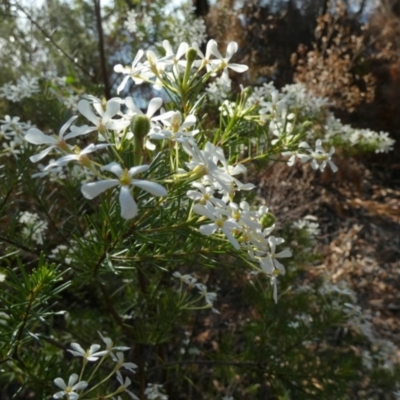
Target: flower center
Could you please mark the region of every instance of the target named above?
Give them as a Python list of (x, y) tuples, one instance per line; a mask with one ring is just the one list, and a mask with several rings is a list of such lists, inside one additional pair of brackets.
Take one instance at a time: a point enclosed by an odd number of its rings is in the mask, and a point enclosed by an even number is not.
[(131, 178), (129, 174), (127, 169), (125, 168), (122, 172), (122, 173), (119, 180), (120, 180), (121, 185), (125, 186), (129, 186), (131, 183)]

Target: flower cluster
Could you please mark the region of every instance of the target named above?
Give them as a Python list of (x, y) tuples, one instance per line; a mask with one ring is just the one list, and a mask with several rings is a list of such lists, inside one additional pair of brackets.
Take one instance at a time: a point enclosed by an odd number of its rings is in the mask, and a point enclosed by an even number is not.
[[(85, 350), (79, 343), (71, 343), (71, 349), (67, 350), (75, 357), (82, 358), (83, 365), (80, 376), (75, 373), (71, 374), (67, 383), (60, 377), (54, 379), (54, 383), (60, 390), (53, 395), (54, 399), (66, 398), (69, 400), (75, 400), (96, 389), (109, 379), (115, 375), (119, 384), (117, 390), (109, 395), (108, 397), (122, 393), (127, 393), (133, 399), (138, 399), (128, 388), (132, 381), (127, 377), (123, 377), (120, 371), (123, 369), (132, 373), (136, 373), (137, 365), (131, 362), (126, 362), (123, 353), (131, 348), (124, 346), (115, 346), (111, 338), (105, 337), (100, 333), (99, 334), (106, 346), (105, 350), (100, 350), (101, 346), (95, 343)], [(111, 359), (114, 365), (110, 374), (104, 379), (97, 383), (91, 382), (94, 377), (99, 365), (106, 361), (106, 359)], [(87, 380), (82, 379), (88, 363), (98, 363), (97, 367)], [(84, 392), (83, 391), (91, 384), (91, 388)]]
[(26, 141), (24, 139), (25, 135), (32, 126), (30, 122), (22, 122), (19, 117), (11, 117), (7, 114), (4, 119), (0, 119), (0, 140), (3, 139), (1, 154), (9, 155), (11, 154), (17, 157), (21, 150), (21, 146), (23, 149), (26, 145)]
[(145, 390), (146, 399), (151, 400), (168, 400), (168, 396), (161, 392), (163, 385), (155, 384), (148, 384), (146, 389)]
[[(169, 94), (171, 102), (164, 102), (160, 96), (150, 100), (146, 111), (142, 111), (131, 97), (117, 97), (104, 101), (93, 96), (87, 96), (79, 101), (77, 109), (87, 121), (87, 125), (75, 126), (78, 116), (73, 116), (61, 128), (58, 135), (48, 135), (32, 127), (24, 137), (28, 143), (45, 146), (39, 153), (31, 156), (31, 161), (37, 162), (52, 154), (59, 155), (58, 159), (51, 161), (37, 176), (56, 171), (70, 163), (82, 171), (81, 192), (90, 201), (106, 191), (113, 191), (112, 199), (118, 198), (121, 217), (126, 220), (141, 218), (140, 207), (161, 207), (167, 203), (169, 194), (178, 188), (191, 185), (181, 203), (189, 212), (189, 218), (202, 235), (211, 237), (222, 245), (232, 246), (237, 253), (245, 254), (256, 270), (269, 276), (274, 289), (274, 298), (277, 302), (277, 276), (286, 272), (280, 259), (292, 256), (289, 249), (278, 250), (285, 240), (272, 234), (276, 220), (265, 205), (253, 210), (248, 203), (239, 199), (256, 186), (240, 181), (237, 177), (246, 173), (246, 166), (238, 161), (238, 149), (231, 147), (229, 132), (212, 143), (202, 129), (197, 87), (213, 77), (221, 84), (230, 86), (229, 70), (244, 73), (249, 67), (231, 61), (238, 49), (237, 42), (230, 42), (223, 57), (215, 40), (208, 41), (204, 55), (196, 41), (191, 44), (182, 41), (175, 52), (168, 40), (162, 42), (164, 54), (160, 55), (151, 50), (140, 50), (130, 66), (116, 65), (114, 71), (125, 75), (117, 91), (123, 91), (129, 81), (138, 84), (146, 83)], [(313, 169), (323, 171), (328, 164), (334, 172), (338, 169), (332, 161), (333, 145), (328, 153), (323, 146), (323, 139), (316, 139), (314, 149), (304, 139), (304, 130), (300, 132), (297, 125), (311, 117), (317, 120), (325, 113), (326, 100), (311, 98), (297, 86), (285, 87), (281, 93), (270, 84), (254, 90), (252, 94), (243, 89), (239, 103), (230, 103), (227, 117), (221, 117), (233, 126), (236, 121), (254, 121), (264, 126), (269, 146), (286, 158), (289, 165), (293, 165), (297, 157), (302, 162), (310, 161)], [(197, 286), (209, 308), (213, 305), (215, 294), (209, 294), (205, 286)], [(169, 170), (163, 172), (158, 161), (169, 159)], [(194, 91), (193, 101), (185, 100), (181, 104), (174, 99), (186, 99)], [(237, 154), (228, 158), (222, 145), (226, 143), (228, 151)]]
[(34, 241), (37, 244), (42, 245), (44, 241), (46, 231), (48, 227), (48, 223), (42, 220), (38, 214), (25, 211), (26, 212), (21, 212), (19, 217), (19, 221), (23, 226), (22, 232), (22, 236), (27, 239)]
[(29, 75), (22, 75), (15, 84), (11, 83), (7, 83), (0, 88), (0, 97), (6, 98), (8, 100), (14, 102), (18, 102), (25, 98), (31, 97), (34, 94), (39, 92), (39, 79), (36, 77), (32, 77)]
[[(188, 285), (189, 290), (195, 288), (200, 296), (200, 297), (191, 302), (187, 302), (186, 308), (194, 309), (211, 308), (214, 313), (220, 313), (213, 307), (215, 300), (216, 302), (217, 294), (214, 292), (209, 292), (207, 286), (201, 283), (198, 283), (196, 278), (192, 274), (188, 274), (182, 275), (177, 271), (173, 273), (173, 277), (179, 279), (181, 283), (181, 287), (179, 290), (180, 294), (182, 294), (182, 283)], [(195, 304), (201, 300), (205, 300), (206, 306), (204, 307), (196, 307)]]
[[(189, 3), (181, 5), (177, 10), (169, 4), (163, 7), (161, 13), (164, 17), (161, 21), (157, 21), (158, 28), (164, 32), (169, 32), (171, 40), (176, 44), (185, 41), (195, 41), (202, 44), (206, 39), (206, 26), (203, 18), (199, 17), (195, 17), (194, 7)], [(153, 22), (157, 14), (160, 13), (159, 4), (150, 4), (141, 8), (138, 7), (134, 10), (130, 10), (127, 14), (127, 19), (124, 24), (128, 31), (136, 36), (140, 41), (152, 31), (155, 22)]]
[[(377, 152), (387, 152), (393, 149), (394, 140), (385, 132), (377, 132), (367, 129), (357, 129), (341, 123), (328, 109), (329, 103), (328, 99), (317, 97), (307, 91), (304, 85), (299, 83), (287, 85), (280, 91), (274, 87), (273, 82), (252, 89), (252, 93), (247, 102), (247, 107), (257, 106), (261, 123), (266, 124), (276, 138), (284, 139), (289, 144), (291, 140), (296, 139), (295, 135), (291, 135), (295, 125), (299, 126), (306, 121), (311, 122), (303, 139), (308, 143), (320, 140), (319, 144), (334, 145), (341, 148), (351, 149), (355, 152), (373, 151)], [(289, 158), (289, 165), (293, 164), (296, 153), (286, 154)], [(303, 162), (309, 160), (312, 154), (305, 154), (306, 158), (301, 158), (304, 153), (299, 153), (299, 157)], [(317, 146), (316, 153), (320, 152), (321, 148)], [(310, 145), (305, 145), (309, 149)]]

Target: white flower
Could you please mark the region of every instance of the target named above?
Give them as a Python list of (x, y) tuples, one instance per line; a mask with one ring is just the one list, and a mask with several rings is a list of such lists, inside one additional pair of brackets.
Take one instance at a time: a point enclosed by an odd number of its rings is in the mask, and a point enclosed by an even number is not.
[(125, 377), (125, 381), (123, 378), (120, 372), (118, 371), (116, 372), (117, 378), (121, 386), (118, 389), (118, 393), (123, 392), (127, 393), (131, 398), (135, 400), (139, 400), (133, 393), (126, 389), (131, 384), (131, 380), (127, 377)]
[(78, 343), (71, 343), (70, 347), (71, 346), (74, 350), (68, 350), (70, 353), (77, 357), (83, 357), (84, 359), (85, 360), (93, 362), (98, 360), (98, 359), (108, 353), (106, 352), (108, 351), (102, 351), (98, 352), (97, 350), (99, 350), (101, 346), (97, 344), (95, 344), (91, 345), (89, 349), (85, 351)]
[(124, 368), (132, 372), (133, 373), (135, 373), (135, 369), (137, 368), (137, 365), (133, 363), (129, 362), (125, 362), (124, 358), (124, 354), (122, 352), (118, 352), (115, 357), (114, 353), (113, 355), (112, 353), (111, 356), (114, 362), (118, 363), (117, 364), (115, 368), (119, 370), (120, 368)]
[(145, 79), (149, 79), (155, 75), (147, 71), (147, 67), (138, 61), (142, 58), (144, 54), (144, 50), (139, 50), (132, 63), (131, 67), (125, 67), (120, 64), (114, 66), (114, 72), (121, 73), (126, 75), (117, 89), (117, 93), (120, 93), (125, 87), (130, 77), (134, 82), (136, 84), (141, 84)]
[[(320, 138), (316, 142), (316, 146), (315, 151), (311, 151), (311, 156), (313, 159), (311, 165), (314, 170), (318, 169), (322, 172), (325, 168), (328, 163), (333, 172), (337, 172), (338, 168), (337, 167), (331, 160), (331, 158), (335, 151), (334, 147), (332, 146), (328, 154), (323, 148), (322, 145)], [(317, 163), (320, 162), (320, 164)]]
[(45, 236), (45, 232), (48, 227), (48, 223), (41, 220), (39, 215), (35, 213), (31, 213), (27, 211), (20, 213), (19, 222), (25, 225), (22, 231), (22, 235), (26, 238), (36, 242), (38, 244), (42, 245), (44, 241)]
[[(150, 71), (154, 73), (156, 75), (162, 72), (166, 69), (166, 67), (174, 64), (174, 61), (172, 59), (173, 55), (167, 55), (163, 57), (159, 58), (156, 54), (156, 53), (151, 50), (147, 50), (146, 53), (147, 61), (143, 64), (148, 67)], [(161, 90), (162, 86), (159, 83), (157, 78), (155, 86), (156, 90), (158, 85)]]
[(208, 95), (209, 98), (213, 103), (218, 104), (223, 102), (228, 96), (231, 91), (231, 81), (227, 82), (221, 77), (217, 77), (214, 81), (209, 83), (205, 90), (205, 91)]
[(171, 58), (174, 66), (173, 69), (174, 73), (177, 75), (185, 69), (187, 61), (181, 59), (186, 53), (189, 48), (189, 45), (185, 42), (181, 42), (175, 55), (171, 45), (168, 40), (164, 40), (162, 43), (163, 46), (166, 51), (166, 57), (167, 57)]
[(57, 378), (53, 381), (55, 385), (63, 390), (54, 394), (52, 398), (59, 399), (65, 396), (70, 400), (76, 400), (79, 398), (79, 394), (75, 391), (84, 389), (88, 386), (87, 382), (83, 381), (76, 383), (78, 380), (78, 374), (72, 374), (69, 379), (67, 385), (62, 378)]
[[(101, 139), (105, 139), (103, 135), (107, 130), (114, 130), (119, 131), (124, 129), (130, 123), (123, 119), (112, 119), (120, 112), (120, 99), (109, 99), (104, 110), (101, 100), (91, 96), (89, 97), (92, 102), (91, 102), (85, 99), (80, 100), (78, 104), (78, 111), (84, 116), (93, 124), (92, 130), (97, 129), (101, 135)], [(97, 114), (93, 112), (92, 107), (94, 108)]]
[(106, 190), (116, 186), (120, 186), (119, 200), (121, 208), (121, 217), (125, 219), (131, 219), (135, 217), (137, 213), (137, 205), (131, 194), (130, 186), (136, 186), (150, 193), (155, 196), (166, 196), (167, 192), (164, 187), (156, 183), (145, 180), (132, 179), (133, 176), (145, 171), (150, 167), (147, 165), (136, 166), (129, 169), (123, 169), (117, 162), (113, 162), (101, 168), (110, 172), (118, 177), (118, 179), (107, 179), (95, 182), (86, 183), (80, 188), (84, 196), (89, 199), (93, 199)]
[(172, 111), (162, 115), (163, 117), (162, 123), (167, 129), (163, 129), (152, 132), (148, 135), (152, 139), (167, 139), (169, 140), (183, 143), (188, 141), (193, 143), (193, 137), (200, 131), (198, 130), (188, 131), (187, 129), (194, 125), (196, 122), (196, 117), (191, 114), (186, 117), (184, 122), (182, 122), (182, 114), (178, 111)]
[(115, 350), (122, 351), (126, 351), (130, 349), (130, 347), (124, 346), (114, 346), (114, 345), (113, 341), (109, 338), (108, 337), (104, 337), (99, 331), (98, 333), (99, 335), (103, 341), (106, 345), (106, 350), (107, 352), (111, 352)]
[(0, 97), (4, 97), (13, 102), (18, 102), (25, 98), (31, 97), (35, 93), (40, 92), (39, 85), (39, 81), (38, 77), (31, 77), (30, 75), (26, 75), (20, 77), (18, 81), (15, 85), (11, 83), (7, 83), (0, 88)]
[(57, 167), (61, 167), (67, 164), (71, 161), (77, 161), (84, 166), (88, 166), (91, 162), (87, 155), (93, 152), (106, 147), (110, 146), (110, 144), (100, 144), (96, 145), (92, 143), (82, 150), (75, 146), (75, 154), (69, 154), (57, 160), (52, 162), (44, 169), (45, 171), (52, 168)]
[(193, 286), (197, 281), (198, 280), (191, 275), (189, 274), (182, 275), (177, 271), (173, 273), (173, 275), (176, 279), (177, 278), (186, 284), (190, 286)]
[(230, 63), (229, 62), (233, 55), (237, 52), (238, 48), (238, 44), (235, 42), (231, 42), (228, 44), (225, 57), (222, 56), (217, 47), (217, 43), (214, 41), (211, 45), (211, 52), (219, 60), (211, 60), (211, 64), (215, 67), (212, 69), (224, 69), (221, 77), (226, 83), (230, 82), (228, 71), (228, 67), (236, 72), (242, 73), (248, 70), (248, 66), (242, 64)]
[(42, 132), (36, 128), (31, 128), (25, 136), (25, 140), (33, 144), (39, 145), (44, 144), (50, 145), (48, 147), (38, 154), (30, 157), (31, 162), (36, 162), (40, 160), (46, 156), (51, 150), (56, 149), (60, 149), (66, 152), (71, 152), (71, 146), (66, 143), (66, 140), (85, 134), (92, 130), (87, 126), (83, 126), (79, 128), (75, 127), (72, 127), (71, 132), (65, 135), (66, 132), (72, 123), (77, 119), (76, 115), (67, 121), (61, 128), (58, 136), (50, 136), (46, 135)]
[(155, 384), (148, 384), (146, 389), (145, 390), (146, 399), (149, 400), (168, 400), (168, 396), (159, 391), (162, 389), (163, 385)]
[(232, 230), (239, 230), (241, 229), (240, 225), (230, 218), (229, 212), (225, 210), (214, 207), (211, 203), (208, 203), (204, 206), (200, 204), (194, 204), (193, 211), (198, 214), (204, 216), (213, 221), (213, 223), (205, 225), (200, 226), (199, 230), (201, 234), (206, 235), (211, 235), (217, 231), (217, 230), (221, 230), (223, 232), (235, 249), (240, 249), (240, 245), (236, 238), (232, 235)]
[(125, 100), (125, 103), (129, 111), (125, 116), (130, 122), (134, 116), (139, 115), (144, 115), (147, 117), (150, 122), (150, 131), (146, 138), (145, 147), (149, 150), (155, 150), (156, 146), (148, 140), (148, 136), (149, 138), (154, 129), (158, 130), (160, 128), (156, 125), (156, 121), (161, 120), (168, 117), (168, 113), (157, 116), (153, 115), (159, 110), (162, 105), (162, 99), (158, 97), (151, 99), (148, 105), (147, 111), (145, 115), (142, 111), (137, 107), (135, 103), (131, 97), (127, 97)]
[[(209, 292), (207, 291), (207, 287), (203, 284), (195, 284), (196, 287), (199, 291), (201, 296), (204, 297), (206, 303), (211, 309), (213, 305), (217, 297), (217, 294), (214, 292)], [(218, 313), (218, 311), (214, 309), (213, 310), (213, 311)]]
[(206, 187), (202, 184), (198, 182), (193, 182), (192, 185), (200, 191), (190, 190), (187, 192), (187, 196), (191, 199), (198, 202), (204, 206), (207, 202), (211, 202), (213, 204), (222, 208), (226, 208), (226, 203), (220, 199), (214, 197), (215, 190), (209, 186)]
[[(197, 67), (199, 67), (199, 69), (206, 67), (207, 72), (209, 72), (213, 71), (213, 66), (211, 65), (211, 61), (210, 59), (213, 53), (212, 50), (213, 47), (217, 47), (217, 42), (213, 39), (212, 39), (207, 43), (206, 50), (206, 54), (204, 55), (201, 50), (197, 42), (193, 42), (192, 44), (192, 48), (193, 48), (197, 51), (197, 55), (202, 59), (194, 61), (193, 65)], [(215, 72), (214, 74), (211, 75), (215, 75)]]
[(299, 143), (298, 148), (297, 150), (292, 151), (288, 151), (282, 152), (282, 156), (287, 157), (289, 157), (287, 163), (288, 166), (293, 166), (297, 157), (303, 163), (307, 162), (311, 157), (309, 155), (302, 153), (300, 149), (310, 150), (310, 146), (305, 142), (304, 141)]
[(189, 146), (184, 146), (184, 150), (189, 153), (192, 157), (189, 163), (186, 163), (187, 167), (197, 173), (201, 177), (206, 177), (213, 183), (218, 183), (224, 192), (229, 193), (230, 191), (230, 184), (233, 180), (232, 176), (226, 173), (223, 169), (218, 167), (218, 162), (224, 157), (222, 148), (214, 146), (212, 143), (208, 142), (205, 145), (204, 150), (200, 150), (198, 147), (193, 145)]
[(287, 258), (292, 256), (291, 250), (286, 249), (276, 254), (276, 246), (284, 242), (284, 238), (277, 238), (273, 236), (268, 237), (268, 241), (270, 248), (270, 253), (260, 261), (262, 269), (268, 274), (272, 274), (276, 268), (280, 273), (284, 274), (285, 270), (284, 266), (279, 262), (278, 258)]
[(2, 135), (9, 139), (13, 138), (17, 144), (25, 144), (24, 137), (29, 129), (32, 127), (30, 122), (26, 123), (22, 122), (19, 117), (12, 117), (12, 119), (9, 115), (5, 115), (4, 119), (0, 119), (0, 138)]

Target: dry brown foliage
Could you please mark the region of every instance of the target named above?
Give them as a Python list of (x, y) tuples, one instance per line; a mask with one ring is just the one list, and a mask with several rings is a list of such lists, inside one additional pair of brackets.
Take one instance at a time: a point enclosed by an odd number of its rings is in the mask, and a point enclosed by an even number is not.
[(315, 40), (310, 51), (300, 44), (297, 55), (293, 55), (292, 62), (297, 63), (295, 81), (304, 83), (316, 96), (328, 97), (336, 108), (345, 109), (351, 112), (359, 105), (364, 102), (369, 103), (374, 101), (376, 80), (373, 74), (368, 71), (368, 59), (364, 56), (367, 46), (365, 32), (366, 26), (359, 25), (354, 19), (350, 17), (344, 5), (339, 5), (335, 14), (325, 14), (317, 19), (317, 26), (315, 30)]

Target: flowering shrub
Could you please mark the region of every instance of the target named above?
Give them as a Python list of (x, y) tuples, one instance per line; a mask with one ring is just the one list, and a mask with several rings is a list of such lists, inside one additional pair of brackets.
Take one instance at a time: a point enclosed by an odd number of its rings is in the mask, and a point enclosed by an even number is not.
[[(290, 233), (278, 232), (276, 217), (256, 195), (256, 185), (247, 180), (248, 166), (283, 161), (292, 166), (297, 162), (310, 162), (313, 170), (338, 169), (334, 162), (335, 145), (346, 149), (351, 143), (357, 151), (389, 151), (393, 142), (385, 135), (342, 127), (326, 109), (326, 101), (310, 96), (300, 85), (288, 86), (281, 93), (271, 85), (255, 88), (242, 88), (235, 102), (225, 97), (219, 100), (204, 88), (213, 79), (229, 88), (231, 72), (245, 73), (249, 67), (231, 62), (239, 46), (234, 42), (229, 43), (224, 57), (213, 39), (208, 41), (204, 55), (198, 43), (181, 43), (175, 52), (168, 41), (162, 42), (165, 54), (140, 50), (131, 65), (116, 65), (114, 71), (123, 76), (117, 90), (121, 94), (131, 82), (161, 91), (142, 111), (137, 98), (129, 96), (104, 100), (87, 94), (77, 104), (78, 115), (70, 116), (57, 131), (26, 125), (13, 116), (1, 120), (2, 144), (2, 208), (3, 224), (13, 215), (9, 231), (1, 236), (6, 265), (1, 302), (4, 340), (0, 352), (11, 380), (20, 380), (22, 388), (33, 388), (36, 398), (115, 398), (166, 399), (189, 390), (197, 373), (184, 365), (213, 365), (219, 380), (227, 387), (205, 385), (203, 398), (231, 397), (238, 387), (239, 398), (253, 398), (254, 393), (288, 396), (292, 393), (345, 393), (346, 381), (357, 382), (361, 359), (353, 354), (340, 355), (335, 348), (335, 332), (328, 332), (328, 339), (321, 339), (326, 326), (358, 329), (352, 312), (342, 304), (353, 295), (319, 287), (297, 292), (290, 289), (297, 272), (296, 260), (316, 257), (308, 253), (319, 228), (305, 221), (297, 222)], [(193, 318), (215, 319), (226, 309), (217, 287), (234, 272), (249, 277), (243, 298), (253, 301), (254, 321), (243, 318), (239, 328), (246, 339), (244, 346), (228, 331), (213, 351), (196, 348)], [(388, 366), (369, 353), (367, 369), (394, 371), (397, 359)], [(250, 368), (236, 385), (234, 369)], [(99, 331), (106, 348), (93, 343), (95, 331)], [(303, 379), (301, 363), (310, 367), (310, 378)], [(125, 345), (116, 347), (108, 336)], [(279, 335), (284, 320), (286, 335)], [(293, 370), (293, 377), (286, 377), (288, 368)], [(291, 250), (285, 243), (298, 243)], [(33, 353), (39, 362), (30, 362)], [(284, 319), (279, 310), (288, 313)]]

